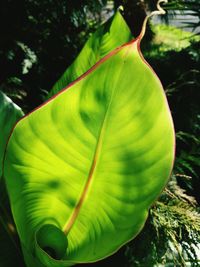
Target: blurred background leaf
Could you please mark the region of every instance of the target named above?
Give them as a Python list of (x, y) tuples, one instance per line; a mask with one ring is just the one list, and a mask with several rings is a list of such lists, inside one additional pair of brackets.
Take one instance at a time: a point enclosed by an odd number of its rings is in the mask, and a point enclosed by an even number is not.
[(10, 135), (12, 129), (16, 122), (23, 116), (23, 112), (22, 111), (16, 104), (12, 102), (12, 100), (5, 95), (5, 94), (0, 91), (0, 138), (0, 178), (1, 180), (2, 173), (4, 153), (7, 141)]

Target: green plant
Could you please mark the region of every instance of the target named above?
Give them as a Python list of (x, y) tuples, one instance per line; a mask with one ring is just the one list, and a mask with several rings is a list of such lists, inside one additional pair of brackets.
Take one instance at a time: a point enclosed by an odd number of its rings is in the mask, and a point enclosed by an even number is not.
[[(172, 168), (174, 140), (173, 127), (167, 103), (160, 82), (142, 57), (139, 47), (145, 27), (138, 38), (114, 50), (59, 94), (38, 109), (31, 113), (17, 124), (8, 143), (4, 165), (4, 173), (10, 198), (12, 211), (20, 238), (25, 260), (28, 266), (40, 265), (49, 266), (70, 266), (79, 262), (92, 262), (108, 256), (140, 231), (147, 217), (148, 209), (165, 184)], [(96, 34), (95, 38), (90, 39), (89, 46), (98, 44), (96, 37), (101, 40), (101, 34)], [(100, 49), (96, 50), (94, 62), (98, 59)], [(116, 46), (115, 42), (111, 43), (111, 47)], [(140, 197), (139, 190), (144, 191)], [(88, 51), (87, 45), (83, 51)]]
[(133, 38), (131, 33), (126, 23), (122, 17), (119, 11), (117, 11), (116, 15), (104, 24), (100, 26), (98, 30), (90, 37), (77, 57), (70, 67), (68, 67), (58, 81), (57, 81), (48, 95), (50, 97), (57, 93), (62, 89), (66, 87), (68, 84), (72, 82), (88, 70), (97, 62), (102, 58), (107, 55), (110, 51), (125, 43), (129, 41)]
[(1, 246), (0, 255), (0, 262), (1, 266), (10, 266), (10, 256), (12, 253), (17, 256), (15, 257), (16, 263), (19, 259), (18, 252), (16, 253), (17, 248), (14, 240), (13, 239), (13, 234), (15, 231), (12, 225), (12, 219), (8, 213), (9, 205), (7, 201), (7, 197), (3, 179), (2, 178), (2, 169), (4, 153), (7, 142), (12, 129), (14, 125), (23, 115), (22, 110), (15, 104), (4, 94), (0, 90), (0, 128), (1, 132), (0, 137), (0, 242)]
[(23, 116), (23, 112), (22, 111), (17, 105), (12, 102), (10, 98), (9, 98), (4, 94), (0, 91), (0, 127), (1, 131), (0, 140), (0, 179), (2, 175), (2, 170), (3, 158), (6, 145), (8, 138), (14, 125), (19, 118)]

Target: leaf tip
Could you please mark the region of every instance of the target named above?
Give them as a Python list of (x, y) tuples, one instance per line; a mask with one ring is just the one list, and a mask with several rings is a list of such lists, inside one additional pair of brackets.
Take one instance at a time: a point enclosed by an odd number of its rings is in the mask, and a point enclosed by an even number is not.
[(120, 11), (124, 11), (124, 7), (121, 5), (120, 5), (117, 10)]

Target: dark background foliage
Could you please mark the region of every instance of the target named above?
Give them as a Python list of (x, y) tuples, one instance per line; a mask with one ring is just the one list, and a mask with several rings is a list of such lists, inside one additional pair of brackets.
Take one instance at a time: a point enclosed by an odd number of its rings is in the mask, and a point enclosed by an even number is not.
[[(100, 12), (106, 1), (79, 1), (75, 0), (67, 1), (63, 0), (55, 1), (50, 0), (38, 1), (31, 0), (17, 1), (13, 0), (7, 1), (0, 1), (0, 30), (1, 34), (0, 43), (0, 59), (1, 65), (0, 82), (4, 87), (4, 91), (16, 88), (16, 84), (22, 95), (21, 100), (27, 110), (31, 110), (43, 101), (42, 96), (45, 95), (45, 91), (50, 89), (55, 81), (57, 80), (68, 64), (70, 64), (81, 48), (88, 37), (89, 33), (95, 29), (101, 20)], [(29, 58), (34, 63), (26, 75), (22, 71), (24, 59)]]
[[(177, 50), (173, 48), (161, 50), (158, 44), (154, 43), (154, 28), (150, 25), (143, 43), (143, 51), (147, 59), (160, 78), (165, 88), (174, 120), (177, 137), (176, 160), (174, 170), (169, 185), (150, 211), (150, 215), (145, 227), (141, 234), (129, 244), (125, 246), (115, 255), (99, 263), (91, 264), (91, 266), (107, 266), (124, 267), (139, 266), (150, 267), (161, 262), (165, 266), (186, 266), (185, 257), (192, 262), (190, 266), (199, 266), (192, 245), (200, 243), (200, 218), (199, 211), (200, 197), (199, 193), (200, 183), (200, 107), (199, 103), (200, 97), (200, 41), (190, 41), (190, 46)], [(64, 71), (72, 62), (91, 33), (104, 21), (112, 15), (119, 5), (124, 5), (124, 17), (132, 31), (133, 35), (137, 36), (140, 31), (143, 20), (147, 12), (155, 7), (156, 1), (152, 0), (141, 1), (137, 0), (118, 0), (114, 1), (100, 0), (96, 1), (88, 0), (42, 0), (0, 0), (0, 64), (1, 68), (0, 75), (0, 89), (13, 99), (25, 112), (29, 112), (43, 102), (48, 92)], [(164, 18), (164, 22), (176, 21), (178, 15), (183, 14), (183, 25), (198, 34), (200, 22), (200, 6), (198, 0), (171, 0), (167, 6), (168, 13)], [(8, 247), (10, 255), (15, 255), (15, 266), (23, 267), (21, 252), (19, 248), (17, 254), (15, 246), (18, 242), (10, 213), (3, 186), (1, 186), (0, 199), (5, 205), (0, 207), (0, 259), (7, 254), (6, 247), (2, 246), (6, 240), (4, 228), (15, 238), (14, 243), (11, 237)], [(2, 222), (6, 215), (9, 228)], [(176, 251), (168, 249), (171, 241)], [(197, 20), (186, 20), (188, 14)], [(173, 254), (173, 259), (169, 256)]]

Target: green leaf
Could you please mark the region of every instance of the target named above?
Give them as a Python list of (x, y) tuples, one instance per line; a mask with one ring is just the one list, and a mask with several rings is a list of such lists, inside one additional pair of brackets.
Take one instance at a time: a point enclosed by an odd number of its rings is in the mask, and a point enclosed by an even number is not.
[[(18, 249), (16, 246), (16, 242), (15, 237), (14, 228), (12, 224), (12, 220), (9, 214), (9, 208), (7, 199), (6, 188), (5, 190), (3, 179), (1, 179), (0, 184), (0, 267), (8, 267), (12, 266), (13, 262), (15, 262), (15, 267), (19, 266), (22, 267), (22, 261), (20, 258)], [(2, 167), (4, 154), (7, 141), (13, 127), (17, 120), (22, 117), (23, 113), (19, 107), (10, 100), (5, 94), (0, 91), (0, 179), (2, 175)]]
[(40, 266), (57, 267), (72, 266), (73, 264), (97, 261), (115, 252), (121, 246), (136, 236), (142, 228), (148, 215), (148, 210), (163, 189), (171, 172), (174, 158), (174, 130), (171, 116), (161, 83), (149, 65), (144, 61), (139, 48), (140, 38), (113, 51), (58, 95), (18, 122), (9, 140), (5, 160), (5, 176), (13, 213), (15, 221), (25, 255), (27, 266), (31, 267)]
[(65, 87), (84, 73), (89, 69), (98, 61), (106, 55), (111, 51), (119, 46), (124, 44), (129, 41), (133, 38), (129, 28), (123, 18), (119, 11), (113, 17), (99, 28), (88, 40), (84, 46), (80, 53), (75, 60), (56, 83), (53, 87), (48, 96), (49, 98), (55, 94)]
[(0, 91), (0, 179), (2, 175), (2, 164), (5, 148), (8, 138), (14, 125), (19, 118), (23, 116), (23, 112), (22, 111), (17, 105), (13, 103), (11, 99), (7, 97), (7, 96)]
[(153, 30), (155, 34), (154, 40), (154, 44), (158, 44), (159, 46), (159, 51), (164, 52), (173, 50), (174, 51), (180, 51), (190, 46), (192, 42), (196, 41), (196, 42), (200, 41), (200, 36), (188, 31), (184, 31), (183, 29), (177, 28), (175, 26), (162, 24), (156, 24), (158, 25), (153, 25)]

